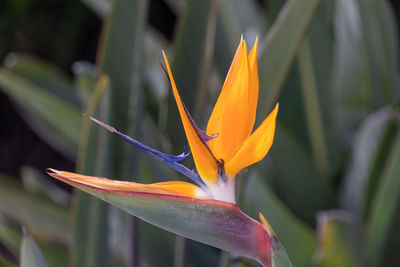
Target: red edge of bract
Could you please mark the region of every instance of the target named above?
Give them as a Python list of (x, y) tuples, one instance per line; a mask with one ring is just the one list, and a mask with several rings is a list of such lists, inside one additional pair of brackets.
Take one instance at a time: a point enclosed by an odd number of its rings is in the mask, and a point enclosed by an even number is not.
[(266, 267), (271, 267), (272, 265), (272, 260), (271, 245), (269, 237), (262, 224), (258, 222), (259, 226), (257, 235), (256, 235), (258, 240), (257, 241), (258, 259), (261, 264)]
[(54, 173), (49, 173), (49, 171), (47, 171), (48, 174), (53, 177), (60, 180), (65, 182), (73, 186), (74, 184), (106, 192), (114, 193), (119, 194), (134, 195), (132, 194), (143, 195), (154, 196), (158, 197), (171, 198), (175, 198), (184, 200), (189, 201), (197, 201), (205, 203), (209, 203), (218, 204), (221, 206), (228, 206), (234, 209), (236, 209), (242, 212), (237, 205), (227, 202), (218, 200), (210, 199), (201, 199), (188, 197), (186, 196), (170, 194), (155, 193), (145, 192), (137, 192), (121, 190), (110, 189), (98, 187), (91, 185), (90, 185), (69, 179), (66, 178), (61, 175)]

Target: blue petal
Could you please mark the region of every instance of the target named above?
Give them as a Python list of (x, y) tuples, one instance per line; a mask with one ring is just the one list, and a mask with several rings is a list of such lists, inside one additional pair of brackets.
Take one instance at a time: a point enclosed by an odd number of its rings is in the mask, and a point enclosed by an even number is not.
[(208, 188), (207, 187), (200, 177), (197, 172), (189, 169), (185, 166), (178, 163), (186, 158), (190, 153), (183, 152), (182, 154), (176, 156), (163, 153), (157, 150), (147, 146), (132, 138), (119, 132), (114, 128), (94, 118), (89, 116), (89, 119), (101, 126), (105, 128), (110, 132), (115, 134), (124, 140), (138, 148), (139, 150), (143, 151), (152, 157), (158, 160), (171, 167), (177, 171), (183, 174), (189, 178), (197, 184), (204, 189)]

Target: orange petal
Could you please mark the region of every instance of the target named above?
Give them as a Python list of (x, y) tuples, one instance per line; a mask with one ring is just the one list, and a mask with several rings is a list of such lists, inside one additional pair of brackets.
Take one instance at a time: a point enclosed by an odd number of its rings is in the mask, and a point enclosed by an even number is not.
[(277, 104), (274, 109), (267, 117), (251, 136), (247, 139), (231, 159), (225, 165), (225, 170), (227, 175), (232, 178), (242, 169), (263, 159), (268, 152), (273, 142), (275, 132), (276, 118), (278, 110), (279, 104)]
[(259, 89), (259, 79), (258, 75), (257, 54), (257, 50), (258, 38), (257, 38), (249, 54), (248, 59), (250, 69), (249, 80), (249, 108), (248, 112), (249, 116), (248, 125), (247, 127), (251, 130), (253, 129), (256, 118), (257, 103), (258, 99)]
[(163, 50), (163, 55), (166, 65), (173, 92), (184, 128), (186, 135), (194, 160), (197, 170), (200, 176), (206, 184), (211, 183), (215, 183), (218, 179), (218, 168), (217, 163), (215, 159), (204, 142), (202, 140), (190, 120), (181, 99), (179, 94), (174, 80), (170, 68), (166, 55)]
[(222, 159), (226, 162), (231, 158), (234, 153), (246, 138), (250, 135), (251, 131), (249, 120), (250, 101), (249, 100), (249, 80), (250, 70), (248, 60), (246, 43), (242, 38), (228, 73), (226, 79), (219, 97), (209, 120), (207, 128), (207, 135), (219, 134), (216, 138), (212, 139), (208, 143), (213, 153), (217, 159)]
[(135, 192), (140, 193), (146, 193), (163, 194), (183, 196), (202, 199), (207, 197), (206, 193), (199, 187), (190, 183), (178, 181), (163, 182), (147, 185), (133, 182), (112, 180), (107, 178), (87, 176), (69, 172), (55, 170), (53, 169), (47, 169), (48, 174), (57, 179), (72, 185), (77, 183), (93, 187), (97, 189), (111, 191), (117, 191), (123, 193)]

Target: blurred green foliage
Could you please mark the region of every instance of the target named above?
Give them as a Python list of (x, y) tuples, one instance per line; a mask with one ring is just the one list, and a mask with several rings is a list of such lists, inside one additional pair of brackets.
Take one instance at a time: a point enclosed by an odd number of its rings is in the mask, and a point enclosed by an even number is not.
[[(394, 12), (398, 4), (380, 0), (273, 0), (165, 1), (127, 0), (39, 1), (18, 0), (2, 2), (0, 16), (0, 58), (5, 58), (0, 73), (0, 91), (12, 100), (21, 116), (37, 135), (65, 157), (75, 162), (79, 172), (147, 183), (166, 180), (177, 175), (92, 125), (82, 114), (94, 115), (139, 140), (164, 152), (181, 151), (186, 143), (168, 87), (168, 82), (158, 63), (163, 48), (172, 59), (173, 74), (184, 100), (200, 126), (204, 127), (220, 89), (241, 34), (250, 45), (258, 35), (260, 87), (258, 122), (262, 120), (276, 102), (281, 103), (275, 140), (268, 157), (238, 178), (240, 186), (239, 207), (255, 219), (260, 210), (268, 220), (296, 266), (396, 266), (400, 264), (400, 232), (395, 228), (400, 222), (400, 114), (399, 31)], [(22, 266), (207, 266), (252, 266), (256, 263), (174, 235), (137, 220), (81, 192), (69, 193), (54, 185), (52, 180), (31, 167), (21, 168), (21, 181), (0, 174), (0, 264), (10, 266), (19, 258)], [(177, 18), (172, 41), (160, 23), (154, 28), (155, 15), (166, 19), (171, 12)], [(96, 25), (103, 20), (100, 37), (96, 37)], [(59, 11), (50, 14), (45, 10), (52, 5)], [(29, 234), (21, 235), (20, 226), (25, 226)], [(94, 37), (81, 36), (90, 32)]]

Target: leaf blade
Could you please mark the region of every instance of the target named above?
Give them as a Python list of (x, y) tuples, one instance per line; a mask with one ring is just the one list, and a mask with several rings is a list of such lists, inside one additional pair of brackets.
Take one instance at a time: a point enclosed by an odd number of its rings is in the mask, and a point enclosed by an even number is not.
[[(39, 121), (39, 126), (31, 123), (32, 128), (43, 138), (48, 140), (52, 144), (54, 148), (59, 150), (63, 153), (67, 151), (69, 156), (73, 157), (77, 149), (77, 145), (79, 141), (79, 134), (81, 126), (82, 118), (78, 109), (62, 99), (41, 88), (24, 78), (4, 68), (0, 68), (0, 88), (4, 93), (8, 95), (23, 108), (23, 114), (34, 122)], [(53, 130), (58, 134), (51, 134)], [(44, 126), (44, 132), (40, 126)], [(59, 146), (63, 147), (60, 150)], [(31, 120), (27, 120), (29, 123)]]
[(367, 262), (373, 266), (379, 266), (381, 263), (385, 243), (393, 222), (400, 199), (400, 191), (397, 189), (400, 188), (400, 179), (398, 179), (400, 171), (400, 132), (398, 131), (388, 160), (383, 173), (381, 177), (381, 181), (378, 187), (376, 195), (371, 208), (371, 212), (367, 234), (366, 247), (365, 249)]
[[(308, 27), (312, 17), (319, 3), (319, 0), (302, 0), (298, 1), (287, 1), (283, 7), (274, 23), (268, 32), (263, 45), (260, 48), (261, 53), (259, 62), (260, 84), (260, 100), (262, 104), (258, 106), (258, 113), (263, 117), (271, 110), (278, 97), (284, 80), (288, 72), (292, 62), (301, 43), (301, 40)], [(280, 53), (280, 51), (285, 51), (285, 53)], [(260, 121), (261, 117), (256, 120)]]
[(22, 240), (21, 246), (20, 259), (20, 266), (23, 267), (47, 267), (49, 266), (36, 243), (30, 235), (24, 230), (24, 236)]

